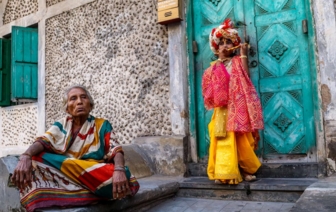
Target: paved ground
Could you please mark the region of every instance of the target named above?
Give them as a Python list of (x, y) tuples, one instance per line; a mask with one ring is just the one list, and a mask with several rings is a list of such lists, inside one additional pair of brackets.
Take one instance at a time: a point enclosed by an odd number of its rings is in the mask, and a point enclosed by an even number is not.
[(241, 201), (232, 201), (214, 200), (208, 199), (192, 198), (176, 197), (166, 201), (155, 207), (150, 209), (149, 212), (289, 212), (291, 208), (296, 204), (294, 203), (269, 202), (263, 202)]

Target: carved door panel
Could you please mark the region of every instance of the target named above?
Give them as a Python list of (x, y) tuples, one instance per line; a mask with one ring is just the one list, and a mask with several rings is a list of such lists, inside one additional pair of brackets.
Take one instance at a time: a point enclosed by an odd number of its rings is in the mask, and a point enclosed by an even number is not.
[(265, 0), (250, 0), (245, 2), (247, 8), (254, 8), (253, 14), (255, 18), (245, 17), (256, 30), (253, 41), (258, 50), (258, 75), (254, 74), (253, 77), (258, 77), (258, 84), (264, 112), (265, 127), (261, 149), (262, 154), (265, 159), (271, 159), (280, 155), (301, 155), (303, 158), (315, 145), (315, 136), (313, 106), (312, 91), (311, 70), (309, 66), (308, 35), (304, 30), (302, 22), (307, 20), (305, 0), (277, 0), (273, 1)]
[(261, 132), (262, 137), (259, 146), (258, 154), (266, 160), (282, 157), (297, 155), (307, 161), (307, 156), (315, 146), (315, 136), (312, 91), (311, 69), (309, 66), (308, 37), (302, 26), (302, 21), (307, 19), (306, 11), (309, 6), (305, 0), (214, 0), (194, 0), (193, 7), (194, 37), (198, 44), (198, 52), (196, 56), (195, 89), (196, 93), (198, 154), (200, 158), (207, 156), (209, 141), (207, 126), (213, 111), (205, 111), (201, 90), (201, 80), (203, 72), (214, 58), (209, 46), (208, 36), (212, 28), (217, 27), (225, 18), (230, 18), (235, 22), (241, 22), (246, 23), (246, 28), (239, 28), (239, 32), (242, 38), (245, 30), (250, 39), (251, 48), (249, 56), (251, 78), (260, 95), (264, 112), (265, 130)]

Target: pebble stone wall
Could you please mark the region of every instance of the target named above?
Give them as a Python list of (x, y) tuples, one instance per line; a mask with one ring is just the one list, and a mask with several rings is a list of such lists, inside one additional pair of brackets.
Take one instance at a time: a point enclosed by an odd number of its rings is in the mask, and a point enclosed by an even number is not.
[(16, 147), (14, 146), (22, 147), (27, 146), (33, 142), (37, 135), (37, 106), (28, 106), (12, 109), (0, 109), (0, 115), (2, 126), (0, 126), (0, 131), (2, 139), (0, 141), (0, 148), (7, 147)]
[(91, 3), (53, 17), (47, 20), (46, 25), (46, 113), (47, 127), (65, 115), (61, 108), (61, 94), (65, 87), (75, 84), (83, 84), (89, 89), (97, 105), (92, 113), (97, 117), (103, 117), (110, 120), (121, 144), (129, 143), (137, 136), (172, 135), (171, 126), (169, 96), (168, 43), (167, 27), (157, 24), (156, 1), (152, 0), (98, 0)]
[(63, 1), (66, 1), (64, 0), (46, 0), (46, 6), (49, 7)]
[(29, 15), (38, 11), (38, 0), (8, 0), (7, 4), (5, 8), (5, 11), (3, 15), (3, 24), (6, 24), (16, 20), (22, 17)]

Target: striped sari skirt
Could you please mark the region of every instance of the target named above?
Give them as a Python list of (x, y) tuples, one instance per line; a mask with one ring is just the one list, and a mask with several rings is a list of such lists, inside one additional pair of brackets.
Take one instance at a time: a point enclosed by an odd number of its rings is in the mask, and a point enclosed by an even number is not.
[[(112, 200), (113, 189), (112, 182), (112, 178), (115, 164), (98, 162), (94, 160), (86, 160), (70, 158), (66, 156), (57, 154), (43, 152), (43, 153), (33, 157), (32, 187), (20, 190), (21, 203), (26, 209), (29, 212), (39, 208), (58, 207), (70, 207), (86, 205), (96, 203), (103, 200)], [(129, 182), (130, 192), (131, 196), (136, 194), (139, 188), (139, 184), (135, 178), (126, 167), (126, 176)]]

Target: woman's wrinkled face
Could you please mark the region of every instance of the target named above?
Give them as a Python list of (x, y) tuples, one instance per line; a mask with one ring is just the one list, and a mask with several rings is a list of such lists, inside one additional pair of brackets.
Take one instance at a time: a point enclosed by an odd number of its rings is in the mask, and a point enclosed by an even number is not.
[(68, 113), (74, 117), (87, 116), (88, 116), (91, 111), (92, 107), (89, 99), (86, 93), (83, 89), (79, 88), (72, 88), (68, 94), (67, 109), (66, 108), (67, 113)]
[(219, 53), (224, 53), (225, 56), (231, 56), (233, 52), (233, 50), (227, 51), (227, 49), (229, 49), (233, 47), (234, 47), (233, 43), (232, 41), (228, 39), (222, 38), (219, 43), (219, 50), (218, 48)]

